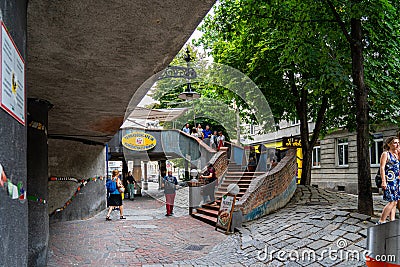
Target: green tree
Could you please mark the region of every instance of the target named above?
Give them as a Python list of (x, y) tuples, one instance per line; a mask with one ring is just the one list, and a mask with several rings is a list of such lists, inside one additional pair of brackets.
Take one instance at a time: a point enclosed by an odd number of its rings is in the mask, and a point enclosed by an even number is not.
[[(266, 1), (261, 6), (255, 1), (223, 1), (216, 9), (213, 17), (208, 17), (203, 27), (204, 34), (200, 41), (205, 46), (212, 49), (212, 55), (217, 62), (228, 64), (242, 71), (251, 77), (261, 89), (266, 97), (277, 121), (284, 119), (291, 120), (298, 118), (300, 122), (303, 156), (303, 170), (301, 184), (310, 184), (311, 174), (311, 160), (312, 150), (321, 132), (327, 129), (326, 125), (339, 125), (338, 114), (344, 114), (344, 101), (350, 97), (346, 87), (349, 78), (341, 75), (340, 65), (345, 63), (342, 57), (338, 57), (340, 45), (331, 41), (331, 28), (322, 31), (317, 27), (316, 23), (309, 18), (307, 14), (317, 14), (318, 6), (309, 6), (293, 1)], [(315, 123), (315, 127), (311, 136), (308, 122), (311, 118)], [(326, 17), (320, 16), (319, 20), (324, 21)]]
[[(214, 14), (207, 17), (202, 28), (204, 34), (199, 43), (210, 49), (215, 61), (237, 68), (251, 77), (261, 88), (268, 101), (276, 120), (299, 118), (303, 153), (303, 172), (300, 184), (310, 184), (311, 176), (311, 154), (317, 138), (333, 128), (344, 126), (350, 130), (357, 128), (358, 135), (359, 189), (359, 211), (371, 215), (372, 201), (369, 171), (368, 138), (368, 113), (373, 120), (386, 119), (394, 120), (393, 115), (395, 108), (391, 99), (388, 101), (387, 95), (399, 100), (399, 92), (392, 89), (397, 87), (398, 79), (394, 75), (398, 70), (398, 23), (394, 16), (398, 11), (391, 1), (313, 1), (309, 0), (273, 1), (237, 0), (235, 1), (220, 1), (214, 10)], [(315, 128), (310, 135), (308, 126), (309, 119), (315, 122)], [(364, 82), (364, 63), (368, 63), (368, 71), (365, 75), (368, 86)], [(369, 110), (367, 100), (376, 105)], [(373, 92), (368, 99), (368, 89)], [(385, 110), (377, 108), (384, 106)]]
[[(359, 212), (370, 215), (373, 215), (373, 204), (370, 175), (369, 138), (370, 124), (369, 119), (371, 115), (370, 103), (368, 101), (370, 88), (374, 87), (375, 93), (380, 94), (374, 99), (386, 103), (387, 109), (394, 111), (388, 119), (395, 121), (393, 114), (395, 114), (397, 107), (390, 108), (390, 100), (388, 101), (387, 94), (392, 96), (395, 91), (392, 86), (397, 83), (392, 81), (393, 77), (392, 75), (398, 72), (400, 66), (398, 60), (399, 52), (398, 48), (399, 46), (398, 37), (400, 26), (398, 22), (398, 11), (391, 1), (348, 1), (345, 5), (339, 1), (336, 2), (327, 0), (328, 5), (337, 23), (348, 43), (351, 53), (352, 71), (351, 75), (352, 79), (356, 113), (357, 145), (358, 175), (358, 189), (359, 195), (358, 208)], [(376, 79), (374, 75), (383, 76), (379, 74), (385, 73), (392, 77), (388, 79)], [(382, 118), (382, 111), (375, 108), (371, 112)], [(398, 100), (400, 95), (393, 97)], [(384, 80), (389, 83), (381, 83)], [(378, 96), (384, 94), (384, 98)], [(350, 23), (350, 31), (348, 26)]]
[[(190, 81), (192, 89), (201, 94), (201, 98), (196, 100), (186, 101), (178, 98), (179, 94), (186, 90), (187, 82), (185, 79), (177, 78), (167, 78), (158, 81), (152, 90), (151, 97), (160, 102), (150, 107), (155, 109), (164, 108), (174, 108), (179, 107), (188, 109), (186, 113), (175, 121), (162, 125), (166, 128), (170, 128), (175, 127), (181, 129), (185, 123), (189, 123), (192, 125), (200, 123), (204, 126), (208, 124), (212, 130), (222, 131), (228, 140), (236, 137), (237, 129), (237, 124), (236, 111), (239, 110), (239, 115), (243, 121), (247, 121), (254, 120), (255, 116), (247, 111), (250, 109), (243, 99), (230, 90), (222, 86), (218, 85), (218, 74), (211, 77), (210, 73), (215, 73), (218, 66), (214, 66), (203, 60), (203, 55), (191, 46), (188, 46), (193, 61), (189, 65), (195, 68), (198, 77), (202, 77), (202, 79), (195, 79)], [(169, 65), (186, 67), (186, 63), (183, 58), (186, 56), (186, 48), (183, 48)]]

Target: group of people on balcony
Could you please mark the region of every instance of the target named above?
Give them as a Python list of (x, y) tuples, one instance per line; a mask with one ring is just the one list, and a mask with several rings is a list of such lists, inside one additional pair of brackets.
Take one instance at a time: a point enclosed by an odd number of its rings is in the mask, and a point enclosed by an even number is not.
[(218, 150), (222, 147), (224, 146), (225, 141), (225, 137), (222, 132), (223, 131), (216, 132), (218, 131), (213, 131), (211, 130), (209, 125), (206, 125), (205, 129), (202, 128), (201, 124), (198, 124), (197, 127), (190, 128), (190, 124), (188, 123), (183, 127), (182, 131), (195, 137), (198, 138), (204, 142), (212, 148)]

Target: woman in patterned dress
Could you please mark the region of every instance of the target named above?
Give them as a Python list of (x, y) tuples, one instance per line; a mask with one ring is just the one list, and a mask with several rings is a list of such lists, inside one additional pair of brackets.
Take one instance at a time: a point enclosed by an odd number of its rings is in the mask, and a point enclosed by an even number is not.
[(391, 221), (395, 220), (395, 212), (391, 212), (396, 208), (397, 202), (400, 198), (399, 185), (399, 160), (397, 156), (397, 150), (399, 146), (399, 139), (396, 137), (390, 137), (385, 140), (384, 149), (385, 150), (382, 154), (380, 160), (380, 169), (381, 177), (385, 177), (382, 179), (383, 199), (389, 202), (384, 208), (381, 216), (377, 224), (381, 224), (386, 222), (386, 218), (390, 215), (390, 219)]

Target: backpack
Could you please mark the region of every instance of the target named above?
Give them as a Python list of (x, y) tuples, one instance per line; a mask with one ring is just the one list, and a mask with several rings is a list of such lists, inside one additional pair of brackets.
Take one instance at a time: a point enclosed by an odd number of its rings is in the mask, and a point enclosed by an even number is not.
[(115, 191), (117, 189), (116, 182), (112, 181), (111, 179), (107, 179), (106, 186), (108, 192), (111, 193)]

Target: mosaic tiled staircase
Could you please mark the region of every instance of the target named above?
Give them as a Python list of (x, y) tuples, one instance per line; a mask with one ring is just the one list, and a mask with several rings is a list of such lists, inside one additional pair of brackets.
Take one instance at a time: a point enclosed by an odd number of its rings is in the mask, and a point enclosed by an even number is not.
[(234, 163), (229, 163), (227, 172), (223, 181), (218, 187), (215, 194), (217, 205), (213, 205), (207, 204), (203, 205), (194, 212), (192, 214), (193, 217), (209, 224), (215, 226), (222, 196), (227, 193), (227, 189), (230, 184), (237, 184), (240, 189), (237, 199), (238, 201), (242, 197), (248, 188), (253, 178), (264, 173), (260, 172), (250, 172), (243, 170), (241, 166)]

